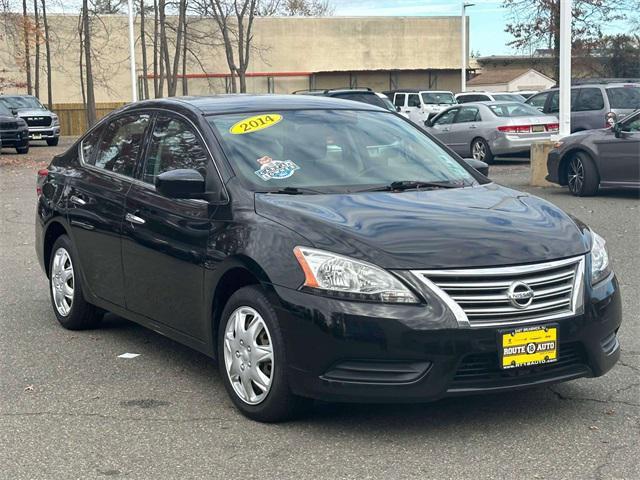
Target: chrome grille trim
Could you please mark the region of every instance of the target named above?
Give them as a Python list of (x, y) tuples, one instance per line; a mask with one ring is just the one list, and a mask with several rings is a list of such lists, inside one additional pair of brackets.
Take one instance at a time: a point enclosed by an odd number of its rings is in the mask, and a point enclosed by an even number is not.
[[(442, 270), (413, 270), (412, 274), (438, 296), (449, 308), (461, 326), (474, 328), (519, 325), (558, 319), (581, 314), (584, 310), (583, 285), (584, 281), (585, 257), (581, 256), (567, 259), (530, 265), (490, 268)], [(528, 307), (516, 306), (507, 295), (507, 291), (513, 282), (524, 282), (534, 291), (533, 299)]]

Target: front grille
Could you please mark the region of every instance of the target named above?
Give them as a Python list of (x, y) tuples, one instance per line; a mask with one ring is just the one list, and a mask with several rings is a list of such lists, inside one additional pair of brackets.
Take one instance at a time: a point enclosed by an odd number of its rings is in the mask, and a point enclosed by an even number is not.
[(526, 380), (530, 381), (538, 377), (550, 377), (563, 375), (581, 368), (587, 369), (587, 359), (581, 343), (560, 343), (557, 362), (505, 370), (499, 367), (500, 361), (498, 352), (472, 354), (464, 357), (457, 370), (453, 380), (451, 389), (469, 387), (478, 388), (496, 386), (514, 381)]
[[(582, 308), (582, 281), (584, 274), (584, 256), (570, 259), (523, 266), (473, 269), (420, 271), (412, 272), (447, 303), (460, 323), (468, 324), (473, 327), (494, 326), (527, 323), (548, 319), (554, 319), (579, 313)], [(517, 297), (523, 293), (527, 298)]]
[(26, 117), (23, 119), (27, 122), (28, 126), (46, 127), (51, 125), (52, 120), (51, 117), (47, 116), (29, 116), (31, 117)]
[(18, 126), (17, 122), (10, 121), (8, 122), (0, 122), (0, 129), (3, 130), (15, 130), (19, 127)]

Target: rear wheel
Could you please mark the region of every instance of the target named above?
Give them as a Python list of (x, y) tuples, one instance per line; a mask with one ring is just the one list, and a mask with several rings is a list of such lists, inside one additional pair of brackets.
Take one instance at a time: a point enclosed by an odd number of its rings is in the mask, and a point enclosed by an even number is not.
[(570, 192), (576, 196), (590, 196), (594, 195), (598, 192), (599, 184), (599, 174), (592, 159), (586, 153), (578, 152), (569, 160), (567, 171), (567, 184)]
[(18, 154), (27, 154), (29, 151), (29, 145), (22, 147), (16, 147), (16, 150)]
[(50, 295), (53, 308), (59, 322), (65, 329), (76, 330), (87, 329), (96, 327), (102, 318), (103, 311), (85, 301), (82, 291), (82, 286), (69, 237), (62, 235), (55, 242), (52, 249), (49, 271)]
[(477, 138), (472, 141), (471, 146), (471, 154), (473, 158), (477, 160), (482, 161), (488, 164), (493, 164), (494, 156), (487, 142), (482, 138)]
[(59, 138), (57, 137), (52, 139), (47, 139), (46, 141), (48, 146), (57, 146), (59, 142)]
[(274, 422), (286, 420), (301, 412), (310, 401), (293, 395), (289, 389), (284, 342), (275, 312), (262, 290), (256, 286), (248, 286), (239, 290), (232, 295), (224, 309), (218, 335), (218, 360), (220, 373), (227, 391), (236, 407), (247, 417), (261, 422)]

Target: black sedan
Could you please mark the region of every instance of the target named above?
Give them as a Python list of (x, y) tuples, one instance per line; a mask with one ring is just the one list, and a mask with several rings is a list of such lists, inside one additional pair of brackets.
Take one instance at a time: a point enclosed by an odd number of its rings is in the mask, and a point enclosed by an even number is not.
[(39, 174), (36, 225), (36, 252), (48, 279), (53, 310), (60, 324), (68, 329), (95, 328), (107, 310), (164, 334), (217, 359), (221, 377), (236, 408), (254, 420), (277, 421), (296, 413), (313, 399), (344, 401), (425, 401), (453, 395), (503, 391), (605, 374), (620, 356), (617, 334), (622, 318), (619, 289), (603, 239), (585, 225), (541, 199), (494, 184), (409, 121), (375, 106), (328, 98), (297, 95), (291, 96), (235, 96), (158, 100), (135, 103), (105, 118)]
[(569, 191), (575, 196), (588, 196), (595, 195), (601, 187), (640, 188), (640, 109), (609, 128), (577, 132), (556, 143), (555, 148), (550, 151), (547, 162), (548, 172), (547, 180), (568, 187)]

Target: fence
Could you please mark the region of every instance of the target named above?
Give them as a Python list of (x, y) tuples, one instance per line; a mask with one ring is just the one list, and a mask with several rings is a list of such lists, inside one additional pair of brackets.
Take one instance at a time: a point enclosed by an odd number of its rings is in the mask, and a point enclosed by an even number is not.
[[(86, 111), (83, 103), (62, 103), (58, 104), (53, 104), (53, 110), (59, 117), (61, 128), (61, 135), (65, 135), (78, 136), (83, 134), (86, 130), (87, 125), (86, 118)], [(100, 119), (112, 111), (124, 105), (124, 102), (111, 102), (107, 103), (97, 103), (96, 108), (97, 118)]]

